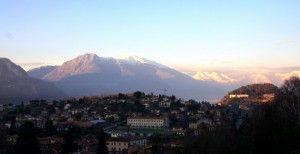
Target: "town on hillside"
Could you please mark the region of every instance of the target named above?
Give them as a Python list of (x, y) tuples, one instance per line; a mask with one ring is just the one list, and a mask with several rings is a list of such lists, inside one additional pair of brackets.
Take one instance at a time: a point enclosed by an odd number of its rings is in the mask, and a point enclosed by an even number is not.
[[(34, 131), (32, 136), (36, 139), (39, 153), (80, 153), (89, 154), (99, 153), (99, 150), (104, 149), (109, 153), (120, 154), (125, 154), (139, 153), (143, 154), (152, 153), (179, 153), (184, 151), (184, 149), (190, 141), (200, 136), (220, 129), (218, 128), (225, 127), (231, 130), (239, 130), (242, 124), (250, 115), (255, 105), (272, 101), (274, 98), (274, 94), (263, 94), (260, 100), (254, 99), (250, 101), (248, 94), (228, 94), (227, 99), (243, 102), (239, 104), (235, 103), (229, 104), (227, 100), (225, 104), (220, 103), (212, 104), (208, 102), (198, 102), (194, 100), (184, 100), (173, 96), (146, 94), (139, 91), (129, 94), (122, 94), (103, 96), (87, 96), (80, 98), (70, 98), (62, 100), (32, 100), (27, 103), (22, 102), (20, 105), (4, 104), (0, 105), (0, 121), (1, 127), (0, 136), (4, 138), (5, 147), (1, 148), (0, 153), (8, 153), (14, 151), (19, 146), (21, 150), (23, 145), (27, 145), (20, 139), (28, 137), (28, 135), (24, 137), (21, 132), (30, 126), (28, 123), (32, 124), (30, 131)], [(102, 130), (105, 137), (100, 138)]]

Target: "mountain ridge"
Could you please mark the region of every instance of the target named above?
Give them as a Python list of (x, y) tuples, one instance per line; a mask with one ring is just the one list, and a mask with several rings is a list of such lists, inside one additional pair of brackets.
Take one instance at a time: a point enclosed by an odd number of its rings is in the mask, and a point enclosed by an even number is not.
[(300, 77), (300, 67), (282, 67), (278, 68), (266, 67), (249, 67), (241, 68), (237, 67), (223, 68), (212, 68), (192, 67), (190, 68), (186, 66), (173, 66), (173, 68), (181, 72), (184, 72), (190, 76), (197, 80), (203, 81), (214, 82), (221, 85), (236, 85), (236, 89), (240, 86), (255, 83), (271, 83), (277, 85), (275, 86), (280, 86), (285, 80), (292, 76), (296, 76)]
[[(155, 92), (159, 89), (168, 89), (169, 94), (174, 94), (179, 96), (183, 96), (183, 98), (200, 99), (215, 99), (216, 97), (211, 95), (217, 95), (220, 97), (225, 94), (225, 90), (216, 88), (201, 81), (197, 81), (187, 75), (153, 61), (135, 56), (130, 56), (126, 58), (99, 57), (95, 54), (88, 54), (81, 55), (64, 63), (48, 73), (40, 79), (54, 82), (58, 87), (72, 96), (91, 95), (89, 94), (97, 95), (105, 93), (132, 92), (134, 91)], [(216, 94), (211, 93), (215, 91)], [(30, 70), (28, 73), (31, 74)]]
[(0, 103), (6, 103), (4, 102), (15, 103), (20, 103), (20, 101), (27, 101), (33, 99), (54, 99), (66, 97), (66, 95), (61, 91), (52, 83), (43, 81), (38, 79), (32, 78), (28, 75), (26, 71), (8, 59), (6, 58), (0, 58), (0, 86), (1, 84), (0, 91)]
[(53, 66), (47, 65), (49, 66), (43, 66), (35, 68), (29, 70), (27, 71), (31, 73), (28, 73), (29, 76), (34, 78), (41, 79), (48, 73), (53, 70), (57, 67), (59, 66)]

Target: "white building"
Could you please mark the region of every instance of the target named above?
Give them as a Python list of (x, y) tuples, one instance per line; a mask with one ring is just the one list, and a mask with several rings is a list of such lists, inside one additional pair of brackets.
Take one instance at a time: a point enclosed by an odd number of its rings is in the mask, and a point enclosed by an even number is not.
[(114, 138), (123, 137), (123, 132), (121, 131), (114, 131), (112, 132), (111, 133), (111, 138)]
[(106, 140), (106, 144), (109, 152), (121, 153), (128, 150), (129, 147), (135, 145), (142, 146), (140, 147), (145, 147), (147, 143), (147, 142), (146, 138), (142, 137), (132, 137), (124, 138), (118, 137), (120, 138), (110, 138)]
[(152, 129), (165, 129), (169, 128), (169, 120), (168, 118), (160, 117), (128, 117), (127, 120), (127, 126), (130, 126), (131, 128), (135, 128)]
[(159, 107), (168, 108), (171, 106), (171, 101), (163, 101), (159, 102)]
[(250, 96), (247, 94), (231, 94), (230, 93), (229, 98), (247, 98)]

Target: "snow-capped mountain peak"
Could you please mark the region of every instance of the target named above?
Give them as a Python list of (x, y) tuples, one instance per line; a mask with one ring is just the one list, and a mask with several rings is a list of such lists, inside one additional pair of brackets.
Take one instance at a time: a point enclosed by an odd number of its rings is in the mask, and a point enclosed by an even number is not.
[(172, 94), (188, 98), (187, 96), (200, 97), (199, 92), (208, 98), (209, 94), (203, 89), (210, 89), (210, 87), (199, 81), (197, 81), (190, 77), (168, 67), (150, 60), (145, 59), (137, 56), (125, 56), (116, 58), (100, 57), (94, 54), (86, 54), (77, 57), (64, 63), (63, 65), (57, 67), (40, 78), (42, 79), (55, 82), (61, 89), (71, 96), (98, 95), (98, 94), (107, 93), (132, 92), (137, 90), (149, 92), (155, 92), (161, 88), (167, 89)]
[(121, 60), (125, 60), (132, 63), (140, 63), (145, 64), (146, 62), (147, 64), (146, 59), (133, 55), (128, 55), (126, 56), (120, 57), (116, 57), (116, 58)]
[(155, 65), (156, 67), (163, 68), (169, 68), (165, 66), (154, 61), (149, 60), (135, 55), (118, 55), (116, 56), (115, 57), (115, 58), (125, 63), (130, 64), (134, 64), (132, 65), (139, 64), (146, 64)]
[(95, 60), (99, 60), (100, 58), (100, 57), (93, 53), (87, 53), (83, 55), (81, 55), (72, 60), (69, 61), (71, 61), (80, 62), (78, 61), (85, 62), (91, 62)]
[(128, 63), (137, 64), (144, 64), (148, 63), (146, 62), (147, 60), (143, 58), (133, 55), (119, 55), (115, 56), (116, 59), (128, 62)]

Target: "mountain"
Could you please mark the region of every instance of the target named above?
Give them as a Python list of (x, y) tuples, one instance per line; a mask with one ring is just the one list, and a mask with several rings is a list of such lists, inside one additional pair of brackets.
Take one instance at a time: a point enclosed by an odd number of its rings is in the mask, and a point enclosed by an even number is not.
[[(60, 66), (57, 67), (40, 78), (41, 79), (54, 82), (61, 89), (68, 94), (72, 96), (97, 95), (116, 93), (124, 93), (136, 91), (143, 91), (148, 93), (152, 92), (158, 94), (163, 94), (163, 91), (167, 90), (167, 94), (171, 95), (173, 94), (179, 97), (187, 99), (208, 100), (221, 98), (225, 94), (225, 90), (212, 86), (202, 81), (198, 81), (186, 75), (175, 70), (150, 60), (135, 56), (129, 56), (120, 58), (104, 57), (99, 57), (95, 54), (84, 54), (66, 62)], [(29, 75), (33, 72), (29, 71)]]
[(255, 83), (271, 83), (277, 86), (283, 85), (284, 80), (288, 79), (292, 76), (296, 76), (300, 77), (300, 67), (289, 67), (275, 68), (263, 67), (241, 68), (212, 68), (214, 67), (208, 68), (188, 66), (173, 66), (177, 71), (184, 72), (190, 76), (197, 80), (214, 83), (225, 86), (229, 86), (237, 88), (244, 85)]
[(261, 84), (251, 84), (246, 86), (242, 86), (230, 92), (226, 95), (223, 98), (219, 103), (224, 104), (251, 103), (256, 103), (267, 102), (273, 99), (278, 92), (279, 91), (278, 87), (272, 84), (268, 83), (265, 83)]
[(112, 66), (101, 66), (100, 68), (100, 65), (110, 65), (112, 59), (108, 58), (101, 58), (94, 54), (86, 54), (64, 63), (62, 66), (58, 67), (44, 76), (43, 79), (51, 81), (57, 81), (67, 77), (72, 76), (84, 74), (100, 73), (104, 71), (103, 69), (104, 67), (112, 68)]
[(26, 101), (34, 99), (54, 99), (62, 97), (65, 97), (65, 94), (58, 89), (53, 83), (47, 82), (37, 79), (32, 78), (27, 74), (25, 70), (15, 64), (8, 59), (4, 58), (0, 58), (0, 86), (1, 84), (0, 91), (0, 104), (5, 103), (18, 103), (21, 101)]
[(58, 66), (42, 66), (42, 67), (31, 69), (32, 70), (28, 71), (28, 75), (31, 77), (39, 79), (39, 78), (43, 78), (43, 76), (44, 76), (48, 73), (56, 68)]

